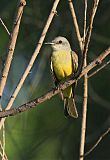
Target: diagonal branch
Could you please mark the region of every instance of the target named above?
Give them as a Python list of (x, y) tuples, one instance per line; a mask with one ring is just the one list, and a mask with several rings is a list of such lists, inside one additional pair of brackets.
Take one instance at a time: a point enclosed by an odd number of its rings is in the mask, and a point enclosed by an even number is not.
[[(59, 87), (58, 88), (60, 89), (55, 89), (57, 88), (51, 90), (42, 96), (33, 100), (22, 105), (16, 108), (11, 109), (4, 111), (0, 112), (0, 118), (2, 118), (1, 121), (0, 125), (0, 129), (1, 129), (3, 121), (4, 121), (4, 118), (2, 117), (13, 116), (22, 112), (24, 112), (28, 110), (29, 109), (34, 108), (38, 105), (49, 99), (57, 94), (62, 90), (63, 90), (74, 83), (75, 81), (75, 79), (71, 79), (69, 80), (63, 84), (59, 85)], [(78, 78), (78, 80), (87, 73), (99, 64), (99, 62), (101, 63), (106, 57), (107, 56), (110, 54), (110, 47), (109, 47), (101, 54), (92, 62), (86, 67), (85, 67), (81, 73)]]
[(99, 0), (94, 0), (93, 8), (92, 11), (90, 19), (90, 22), (88, 30), (87, 35), (85, 39), (85, 44), (83, 54), (84, 52), (84, 55), (85, 57), (88, 51), (88, 48), (90, 41), (91, 36), (93, 27), (93, 23), (97, 9), (99, 2)]
[(83, 46), (82, 45), (82, 39), (80, 33), (78, 24), (75, 12), (74, 6), (72, 2), (72, 0), (68, 0), (70, 9), (72, 16), (74, 24), (77, 37), (81, 51), (82, 51)]
[(74, 25), (76, 34), (79, 44), (81, 52), (79, 59), (79, 62), (80, 66), (79, 64), (78, 69), (76, 75), (76, 77), (77, 79), (80, 74), (82, 70), (84, 62), (84, 57), (82, 53), (83, 51), (83, 44), (82, 39), (80, 34), (79, 25), (78, 24), (76, 15), (73, 2), (71, 1), (73, 0), (68, 0), (69, 6), (73, 20)]
[[(4, 160), (8, 160), (8, 158), (5, 152), (4, 151), (4, 156), (3, 154), (0, 150), (0, 154), (2, 158), (3, 156)], [(0, 142), (0, 147), (2, 151), (4, 150), (1, 140)]]
[[(7, 105), (6, 110), (11, 108), (11, 105), (12, 107), (14, 101), (18, 94), (23, 84), (31, 69), (34, 63), (35, 59), (36, 59), (39, 52), (41, 48), (45, 37), (51, 23), (53, 18), (56, 13), (56, 9), (58, 4), (60, 0), (55, 0), (55, 1), (52, 8), (49, 16), (44, 28), (40, 38), (37, 46), (34, 52), (28, 65), (26, 69), (19, 82), (18, 83), (18, 84), (15, 89), (10, 99), (8, 104)], [(0, 123), (1, 127), (3, 123), (4, 120), (5, 122), (5, 119), (2, 119)]]
[(33, 65), (36, 58), (37, 58), (37, 54), (38, 55), (43, 43), (45, 37), (51, 23), (53, 18), (56, 13), (56, 9), (58, 4), (60, 0), (56, 0), (53, 5), (52, 9), (47, 21), (42, 33), (40, 39), (36, 48), (27, 67), (25, 71), (17, 85), (12, 95), (6, 108), (7, 109), (11, 108), (11, 105), (12, 107), (14, 101), (18, 94), (23, 84), (31, 69)]
[(106, 135), (110, 133), (110, 126), (98, 139), (96, 142), (89, 151), (88, 151), (82, 156), (84, 157), (90, 154), (97, 146), (103, 139)]
[(88, 75), (88, 78), (90, 78), (96, 74), (101, 70), (106, 67), (106, 66), (110, 64), (110, 60), (105, 63), (92, 73)]
[(5, 86), (8, 75), (12, 60), (13, 56), (16, 43), (19, 30), (21, 19), (23, 12), (24, 7), (26, 4), (25, 0), (19, 0), (18, 6), (17, 7), (17, 11), (14, 22), (13, 27), (12, 33), (10, 35), (10, 39), (8, 48), (6, 61), (5, 64), (3, 71), (2, 76), (0, 83), (0, 97), (1, 97)]
[(86, 36), (87, 29), (86, 31), (87, 25), (87, 0), (84, 0), (84, 7), (85, 5), (84, 14), (84, 28), (83, 41), (83, 48), (84, 48)]
[(10, 33), (7, 27), (3, 21), (1, 17), (0, 20), (0, 21), (4, 28), (8, 34), (9, 36), (10, 34)]

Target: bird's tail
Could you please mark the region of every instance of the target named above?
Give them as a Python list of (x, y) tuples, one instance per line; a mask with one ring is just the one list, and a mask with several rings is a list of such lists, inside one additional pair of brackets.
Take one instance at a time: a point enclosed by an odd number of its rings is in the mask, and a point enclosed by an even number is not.
[(72, 96), (69, 98), (64, 98), (64, 113), (67, 118), (69, 116), (74, 118), (78, 118), (78, 114), (75, 103), (74, 98)]

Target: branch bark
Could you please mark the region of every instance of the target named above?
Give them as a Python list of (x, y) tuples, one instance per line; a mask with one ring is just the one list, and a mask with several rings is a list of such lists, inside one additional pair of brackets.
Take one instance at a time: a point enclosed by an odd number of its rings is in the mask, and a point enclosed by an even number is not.
[(83, 51), (85, 57), (87, 52), (88, 52), (88, 48), (90, 41), (92, 31), (93, 27), (93, 23), (97, 9), (99, 2), (99, 0), (94, 0), (92, 12), (91, 14), (89, 27), (87, 33), (87, 37), (86, 35), (85, 41), (84, 50)]
[[(82, 160), (85, 158), (82, 156), (81, 155), (84, 155), (85, 138), (86, 130), (86, 124), (87, 110), (87, 106), (88, 90), (88, 83), (87, 74), (85, 74), (84, 77), (84, 92), (83, 107), (83, 112), (82, 119), (81, 134), (81, 138), (80, 147), (80, 160)], [(87, 35), (84, 40), (84, 47), (83, 51), (84, 61), (84, 68), (87, 64), (87, 58), (88, 48), (90, 41), (92, 31), (94, 18), (96, 13), (99, 2), (99, 0), (94, 0), (92, 11), (90, 19), (89, 29), (88, 30)], [(87, 10), (87, 0), (85, 0), (85, 13)], [(84, 19), (86, 19), (85, 17)]]
[[(52, 8), (49, 16), (44, 28), (40, 38), (37, 46), (34, 52), (28, 65), (25, 71), (24, 72), (24, 73), (18, 83), (10, 99), (6, 107), (6, 110), (10, 109), (13, 104), (13, 103), (19, 92), (23, 84), (31, 69), (38, 54), (40, 50), (42, 45), (47, 32), (54, 16), (56, 13), (56, 9), (58, 4), (60, 0), (55, 0), (55, 1)], [(0, 123), (0, 127), (1, 125), (2, 126), (4, 121), (6, 120), (4, 119), (2, 119)], [(1, 130), (1, 127), (0, 128)]]
[(97, 146), (102, 140), (110, 131), (110, 128), (108, 128), (98, 139), (96, 142), (89, 151), (88, 151), (82, 156), (84, 157), (90, 154)]
[(10, 33), (7, 27), (3, 21), (1, 17), (0, 20), (0, 21), (4, 28), (8, 34), (9, 36), (10, 34)]
[[(73, 79), (71, 79), (67, 81), (63, 84), (60, 84), (58, 88), (60, 89), (56, 89), (56, 88), (51, 90), (42, 96), (33, 100), (22, 105), (18, 107), (11, 109), (0, 112), (0, 118), (2, 118), (1, 121), (0, 126), (0, 130), (2, 126), (2, 122), (4, 119), (3, 117), (13, 116), (22, 112), (24, 112), (28, 110), (29, 109), (34, 108), (38, 105), (49, 99), (57, 94), (62, 90), (63, 90), (74, 83), (77, 80)], [(87, 73), (103, 61), (106, 57), (107, 56), (110, 54), (110, 47), (109, 47), (101, 54), (92, 62), (86, 67), (85, 67), (81, 73), (78, 78), (78, 80)]]
[(8, 160), (6, 153), (4, 151), (4, 156), (2, 152), (3, 152), (4, 148), (1, 141), (0, 142), (0, 147), (2, 151), (0, 151), (1, 158), (5, 159), (3, 160)]
[(2, 76), (0, 83), (0, 99), (1, 97), (3, 92), (7, 79), (8, 75), (12, 60), (14, 52), (17, 39), (17, 38), (19, 31), (20, 24), (23, 12), (24, 6), (26, 5), (26, 1), (24, 0), (19, 0), (18, 6), (17, 7), (17, 11), (14, 22), (13, 27), (12, 33), (10, 35), (10, 39), (8, 48), (6, 61), (5, 64), (3, 71)]
[(88, 78), (90, 78), (96, 74), (108, 65), (110, 64), (110, 60), (105, 63), (92, 73), (88, 75)]
[[(83, 96), (83, 104), (82, 119), (81, 133), (80, 148), (80, 154), (81, 156), (84, 152), (85, 139), (86, 127), (86, 123), (87, 109), (88, 92), (88, 85), (87, 72), (84, 76), (84, 88), (83, 93), (84, 91)], [(87, 23), (86, 17), (87, 19), (87, 0), (84, 0), (85, 11), (84, 14), (84, 28), (83, 43), (83, 49), (84, 63), (84, 67), (88, 66), (87, 65), (87, 54), (86, 50), (87, 51), (86, 49), (84, 53), (84, 49), (86, 42), (85, 44), (86, 36), (86, 24), (87, 26), (86, 22)], [(80, 157), (80, 160), (83, 160), (83, 157)]]
[(82, 39), (80, 33), (78, 24), (75, 11), (74, 6), (72, 2), (72, 0), (68, 0), (70, 9), (72, 16), (74, 24), (77, 37), (81, 51), (82, 51), (83, 46), (82, 45)]

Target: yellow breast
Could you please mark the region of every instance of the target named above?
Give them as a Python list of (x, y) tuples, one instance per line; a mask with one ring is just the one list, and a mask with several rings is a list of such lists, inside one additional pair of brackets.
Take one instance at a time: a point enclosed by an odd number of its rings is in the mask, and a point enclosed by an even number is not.
[(66, 53), (66, 51), (57, 51), (56, 53), (55, 51), (53, 55), (52, 53), (52, 63), (54, 70), (55, 73), (58, 80), (61, 80), (67, 77), (72, 74), (72, 63), (71, 54), (70, 53)]

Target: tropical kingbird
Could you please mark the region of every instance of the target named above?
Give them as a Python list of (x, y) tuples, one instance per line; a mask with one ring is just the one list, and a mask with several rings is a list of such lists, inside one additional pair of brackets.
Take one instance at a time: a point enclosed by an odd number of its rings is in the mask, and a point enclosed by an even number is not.
[[(54, 81), (56, 86), (60, 83), (65, 81), (71, 74), (75, 74), (76, 71), (78, 67), (78, 58), (77, 54), (73, 51), (72, 50), (70, 45), (67, 39), (64, 37), (58, 36), (60, 37), (56, 37), (52, 42), (44, 43), (46, 44), (50, 44), (52, 48), (51, 61), (51, 69), (54, 76)], [(75, 82), (74, 84), (70, 86), (63, 91), (62, 92), (64, 103), (64, 112), (65, 116), (70, 116), (76, 118), (78, 117), (78, 115), (74, 99), (74, 94)]]

